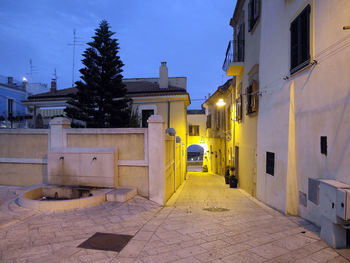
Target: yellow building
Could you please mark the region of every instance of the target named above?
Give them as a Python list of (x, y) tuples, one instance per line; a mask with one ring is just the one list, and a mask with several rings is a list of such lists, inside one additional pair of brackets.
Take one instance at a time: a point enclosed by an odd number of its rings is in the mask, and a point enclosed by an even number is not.
[(187, 171), (202, 171), (203, 166), (208, 166), (208, 162), (207, 153), (208, 149), (206, 137), (206, 120), (205, 109), (199, 110), (187, 110), (187, 122), (188, 126), (187, 141)]
[[(174, 129), (175, 133), (173, 139), (176, 140), (176, 188), (184, 181), (186, 172), (186, 165), (187, 153), (186, 149), (187, 143), (187, 108), (190, 103), (190, 98), (187, 92), (187, 77), (168, 77), (168, 70), (166, 62), (162, 62), (159, 71), (159, 77), (155, 78), (127, 78), (122, 81), (126, 85), (127, 95), (133, 100), (133, 111), (138, 113), (140, 127), (148, 127), (147, 119), (152, 115), (161, 115), (164, 121), (164, 130)], [(29, 98), (23, 102), (34, 115), (34, 120), (39, 113), (44, 119), (44, 124), (48, 125), (49, 120), (56, 116), (55, 113), (64, 114), (64, 109), (71, 94), (77, 92), (77, 88), (60, 89), (56, 89), (56, 82), (49, 92), (39, 94), (28, 97)]]
[(223, 68), (227, 76), (231, 76), (235, 78), (234, 97), (236, 107), (235, 112), (235, 136), (234, 141), (235, 147), (234, 149), (236, 173), (239, 178), (239, 186), (250, 194), (256, 197), (257, 143), (257, 124), (259, 81), (259, 57), (260, 31), (260, 0), (252, 0), (248, 1), (242, 0), (238, 0), (230, 24), (233, 28), (233, 40), (229, 42), (224, 63)]
[(208, 149), (205, 156), (208, 161), (208, 171), (215, 174), (224, 175), (227, 166), (234, 166), (234, 135), (233, 116), (234, 108), (233, 97), (234, 83), (232, 79), (230, 79), (223, 85), (218, 88), (213, 95), (211, 95), (203, 104), (204, 109), (205, 107), (207, 119), (206, 124), (207, 129), (206, 134), (206, 138)]

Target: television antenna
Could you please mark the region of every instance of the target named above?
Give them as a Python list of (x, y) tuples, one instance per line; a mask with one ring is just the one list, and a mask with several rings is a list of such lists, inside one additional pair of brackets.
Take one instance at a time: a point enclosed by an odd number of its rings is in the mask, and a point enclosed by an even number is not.
[(75, 47), (78, 46), (82, 46), (86, 43), (84, 41), (76, 37), (76, 31), (77, 30), (73, 29), (73, 42), (68, 44), (69, 46), (73, 46), (72, 64), (72, 88), (74, 87), (75, 79)]

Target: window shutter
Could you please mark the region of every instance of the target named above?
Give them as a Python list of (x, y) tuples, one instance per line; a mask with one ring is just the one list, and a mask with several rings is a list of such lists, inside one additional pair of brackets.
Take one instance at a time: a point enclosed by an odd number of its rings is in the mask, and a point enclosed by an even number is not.
[(199, 136), (199, 127), (197, 124), (195, 127), (195, 136)]
[(248, 116), (251, 112), (252, 114), (252, 85), (251, 85), (246, 88), (246, 96), (247, 100), (246, 107), (246, 113)]
[(258, 85), (256, 81), (253, 81), (252, 86), (252, 104), (251, 109), (252, 107), (252, 112), (257, 112), (258, 108), (258, 101), (259, 97), (258, 90)]
[(240, 94), (239, 98), (236, 99), (236, 120), (238, 121), (242, 120), (242, 97)]
[(250, 0), (248, 4), (248, 31), (252, 31), (251, 30), (253, 26), (253, 4), (254, 0)]
[(290, 28), (291, 34), (291, 68), (290, 70), (292, 74), (305, 66), (309, 64), (310, 58), (310, 35), (309, 37), (310, 31), (310, 16), (311, 8), (309, 4), (294, 20), (291, 24)]
[(211, 114), (210, 114), (208, 115), (207, 116), (207, 120), (206, 124), (207, 128), (211, 128)]
[(254, 2), (254, 11), (253, 9), (254, 15), (253, 14), (254, 19), (254, 21), (255, 23), (257, 19), (258, 19), (260, 11), (260, 0), (253, 0)]

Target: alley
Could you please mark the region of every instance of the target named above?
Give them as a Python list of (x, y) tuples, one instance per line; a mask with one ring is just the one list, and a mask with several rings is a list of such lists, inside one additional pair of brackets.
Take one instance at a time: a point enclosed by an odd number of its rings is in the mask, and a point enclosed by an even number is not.
[[(214, 175), (199, 173), (189, 173), (185, 184), (177, 192), (164, 208), (150, 201), (138, 196), (126, 203), (108, 202), (98, 206), (70, 211), (53, 213), (38, 213), (17, 219), (14, 223), (0, 226), (0, 262), (158, 262), (308, 262), (349, 262), (344, 258), (350, 255), (349, 250), (333, 250), (314, 233), (318, 229), (298, 217), (287, 217), (257, 201), (238, 189), (230, 189), (224, 182), (223, 177)], [(97, 232), (133, 235), (132, 239), (120, 253), (114, 252), (80, 248), (76, 247)], [(14, 199), (7, 204), (8, 212), (2, 207), (2, 218), (18, 213), (26, 213), (24, 209), (15, 206)]]

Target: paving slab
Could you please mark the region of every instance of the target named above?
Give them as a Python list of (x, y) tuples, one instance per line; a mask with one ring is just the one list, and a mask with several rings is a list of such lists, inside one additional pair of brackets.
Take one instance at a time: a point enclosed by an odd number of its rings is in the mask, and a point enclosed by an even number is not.
[[(0, 222), (5, 222), (0, 229), (0, 262), (136, 262), (141, 263), (154, 262), (158, 263), (167, 262), (314, 262), (350, 262), (350, 249), (334, 250), (319, 238), (318, 228), (299, 217), (288, 217), (258, 201), (239, 189), (231, 189), (224, 182), (224, 178), (220, 176), (197, 172), (189, 173), (185, 182), (164, 208), (138, 195), (125, 203), (115, 202), (108, 202), (88, 208), (59, 212), (32, 212), (18, 206), (15, 201), (17, 193), (15, 188), (0, 187)], [(130, 235), (134, 236), (121, 252), (105, 251), (77, 247), (97, 232)]]

